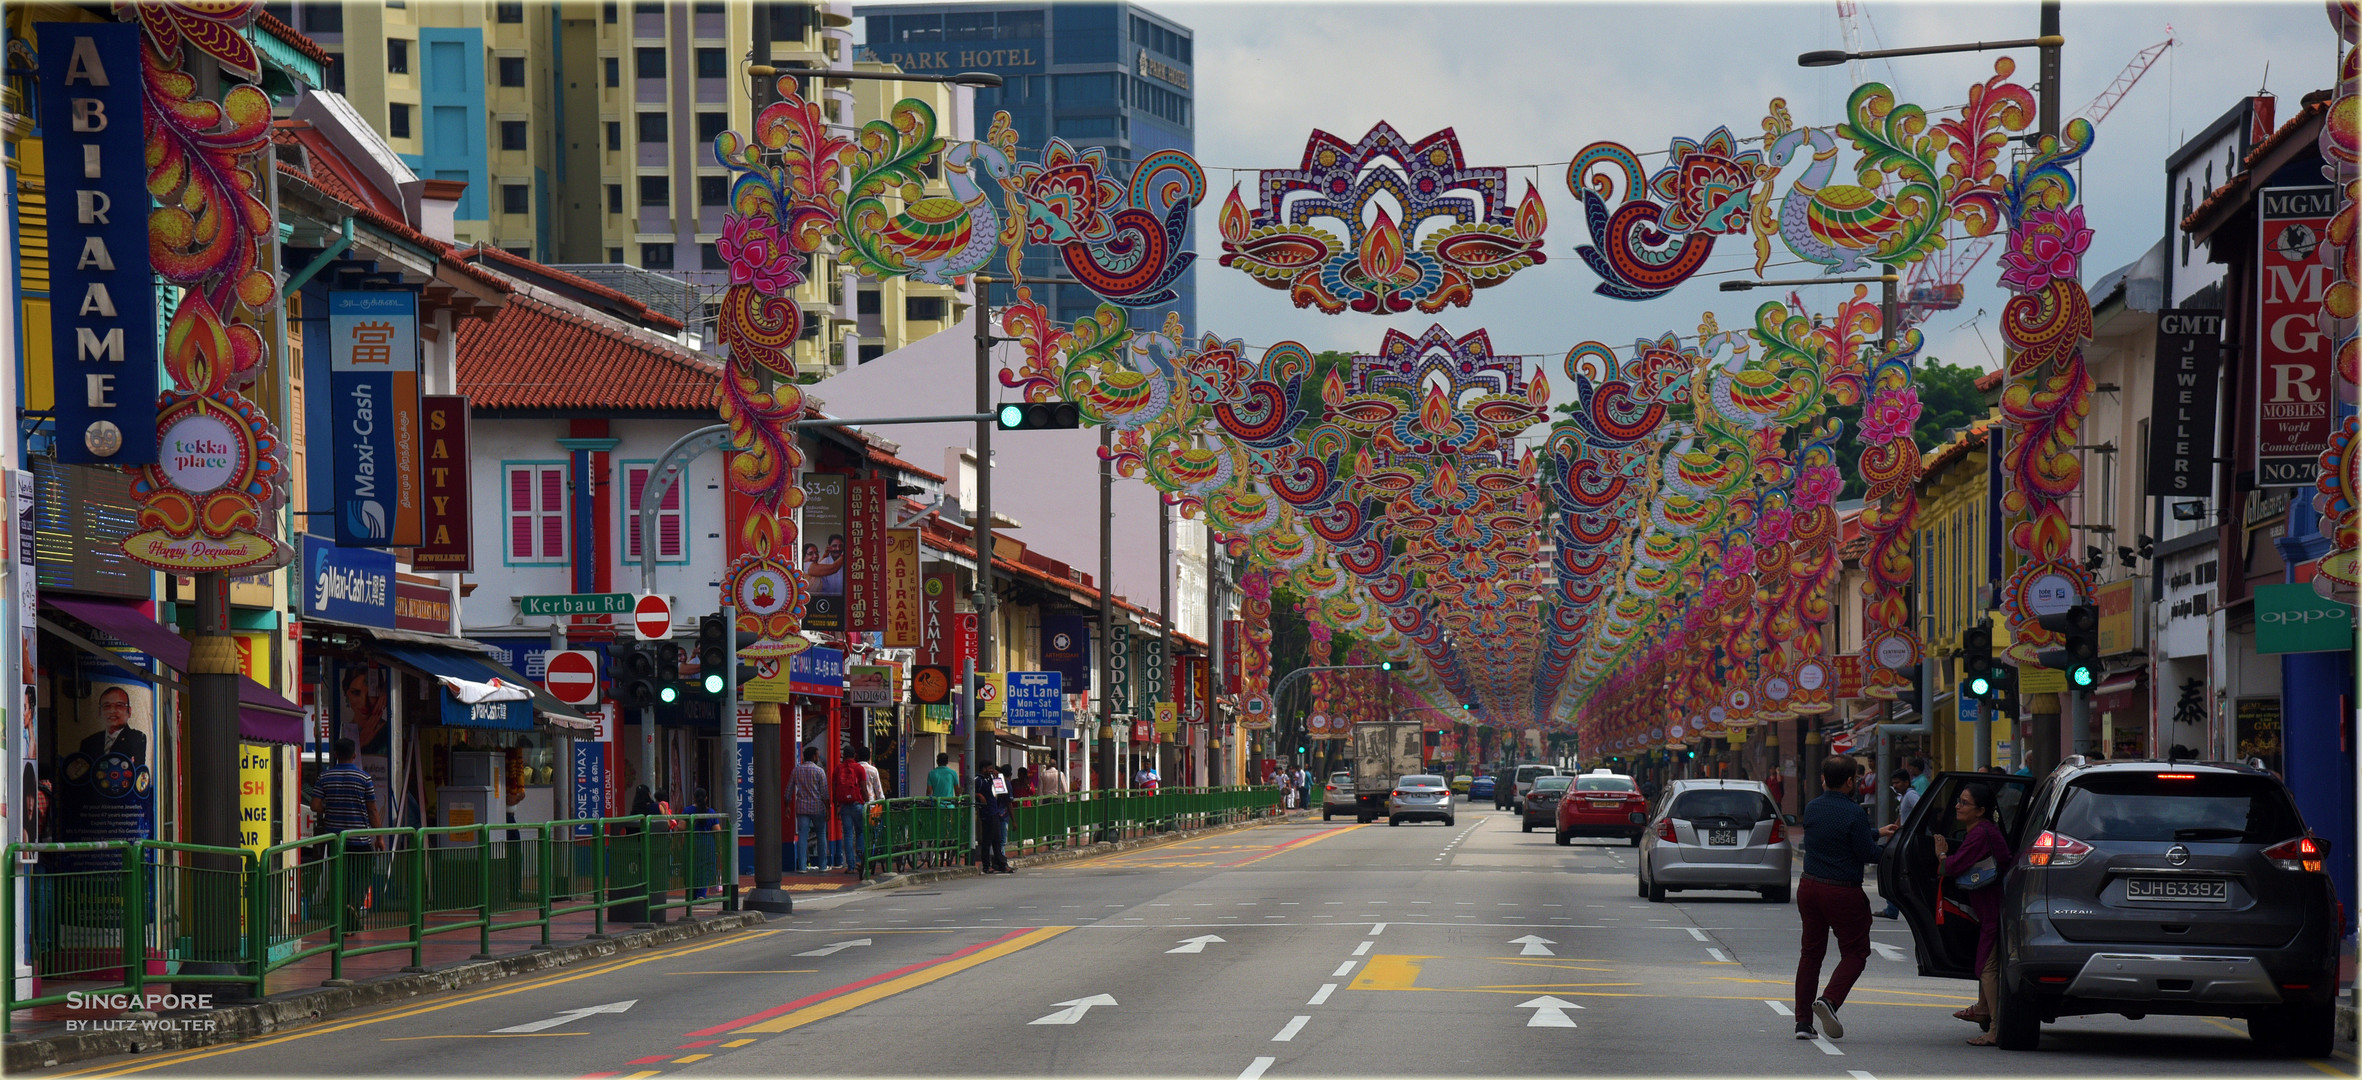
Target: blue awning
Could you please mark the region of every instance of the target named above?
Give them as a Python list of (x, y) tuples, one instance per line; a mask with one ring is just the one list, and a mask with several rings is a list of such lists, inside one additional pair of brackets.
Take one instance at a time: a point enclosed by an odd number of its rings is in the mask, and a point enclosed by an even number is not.
[(458, 701), (446, 690), (437, 697), (441, 705), (441, 722), (446, 726), (523, 731), (532, 729), (536, 710), (568, 727), (588, 724), (588, 720), (524, 676), (490, 658), (472, 652), (428, 646), (380, 644), (372, 649), (377, 655), (427, 675), (482, 682), (495, 679), (531, 690), (532, 701), (493, 702), (470, 705)]

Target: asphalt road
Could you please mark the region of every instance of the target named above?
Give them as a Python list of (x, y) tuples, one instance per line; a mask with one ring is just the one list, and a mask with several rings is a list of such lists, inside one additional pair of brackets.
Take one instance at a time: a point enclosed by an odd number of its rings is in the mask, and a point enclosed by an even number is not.
[(44, 1075), (495, 1075), (616, 1078), (728, 1076), (1296, 1076), (1755, 1075), (1860, 1080), (1909, 1076), (2302, 1076), (2355, 1074), (2352, 1043), (2326, 1061), (2262, 1057), (2235, 1020), (2069, 1018), (2047, 1028), (2040, 1052), (2012, 1054), (1963, 1044), (1976, 1029), (1948, 1015), (1974, 998), (1972, 984), (1916, 976), (1907, 929), (1881, 920), (1873, 936), (1879, 951), (1846, 1009), (1843, 1041), (1796, 1042), (1786, 1012), (1797, 944), (1794, 909), (1741, 894), (1685, 893), (1655, 906), (1635, 896), (1634, 851), (1602, 841), (1557, 848), (1547, 831), (1522, 834), (1511, 816), (1463, 803), (1456, 826), (1286, 822), (1016, 874), (814, 899), (764, 928), (407, 1003), (252, 1042), (45, 1070)]

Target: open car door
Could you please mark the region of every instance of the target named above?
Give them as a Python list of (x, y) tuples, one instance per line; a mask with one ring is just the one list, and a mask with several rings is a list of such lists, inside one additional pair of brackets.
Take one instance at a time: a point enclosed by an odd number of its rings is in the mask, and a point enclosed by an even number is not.
[(1978, 925), (1975, 920), (1954, 910), (1940, 915), (1939, 860), (1935, 854), (1933, 836), (1943, 834), (1956, 848), (1964, 833), (1954, 808), (1965, 786), (1982, 783), (1995, 789), (1998, 821), (2014, 852), (2019, 850), (2035, 778), (1971, 772), (1948, 772), (1937, 775), (1895, 835), (1886, 842), (1878, 864), (1879, 895), (1897, 905), (1913, 936), (1920, 975), (1972, 980)]

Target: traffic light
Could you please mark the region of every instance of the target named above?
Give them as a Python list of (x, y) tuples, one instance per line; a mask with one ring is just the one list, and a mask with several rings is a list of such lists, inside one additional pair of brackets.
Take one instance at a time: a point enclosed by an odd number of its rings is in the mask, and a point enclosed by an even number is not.
[(756, 643), (756, 635), (751, 632), (732, 629), (726, 616), (716, 613), (700, 617), (698, 642), (699, 688), (710, 697), (726, 696), (729, 689), (728, 673), (731, 666), (736, 664), (736, 684), (742, 688), (758, 677), (753, 665), (736, 662), (738, 652)]
[(999, 406), (996, 412), (999, 430), (1024, 430), (1072, 429), (1080, 427), (1080, 415), (1078, 406), (1070, 402), (1033, 402), (1029, 403), (1005, 403)]
[(657, 702), (656, 659), (651, 649), (639, 642), (623, 643), (615, 657), (615, 693), (617, 704), (626, 709), (648, 708)]
[(2013, 716), (2020, 716), (2018, 669), (2012, 666), (1996, 663), (1991, 669), (1993, 707), (1997, 713)]
[(1393, 670), (1395, 666), (1394, 662), (1387, 660), (1382, 660), (1377, 664), (1378, 669), (1383, 672), (1389, 672)]
[(2041, 666), (2065, 671), (2071, 690), (2091, 690), (2101, 678), (2098, 662), (2098, 613), (2095, 606), (2078, 604), (2062, 612), (2038, 617), (2039, 626), (2061, 636), (2058, 648), (2042, 650), (2037, 654)]
[(669, 640), (654, 643), (654, 664), (653, 693), (657, 703), (666, 705), (677, 704), (682, 696), (682, 687), (680, 683), (680, 668), (683, 654), (680, 646)]
[(1476, 702), (1465, 702), (1463, 705), (1463, 710), (1472, 712), (1478, 707)]

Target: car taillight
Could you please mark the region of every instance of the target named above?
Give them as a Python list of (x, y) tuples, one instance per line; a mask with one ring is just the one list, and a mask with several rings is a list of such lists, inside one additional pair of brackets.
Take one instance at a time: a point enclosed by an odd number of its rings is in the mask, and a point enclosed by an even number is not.
[(1786, 842), (1785, 827), (1781, 821), (1774, 820), (1771, 825), (1768, 843), (1773, 844), (1778, 844)]
[(2081, 841), (2045, 830), (2029, 846), (2026, 853), (2026, 865), (2033, 867), (2065, 867), (2075, 865), (2092, 852), (2091, 846)]
[(1389, 794), (1393, 797), (1400, 797), (1404, 795), (1403, 791), (1399, 789), (1396, 789)]
[(2318, 873), (2324, 871), (2329, 845), (2327, 841), (2311, 836), (2306, 836), (2290, 840), (2266, 849), (2262, 854), (2282, 870)]
[(1668, 818), (1661, 823), (1658, 833), (1660, 839), (1667, 842), (1678, 842), (1675, 826), (1672, 820)]

